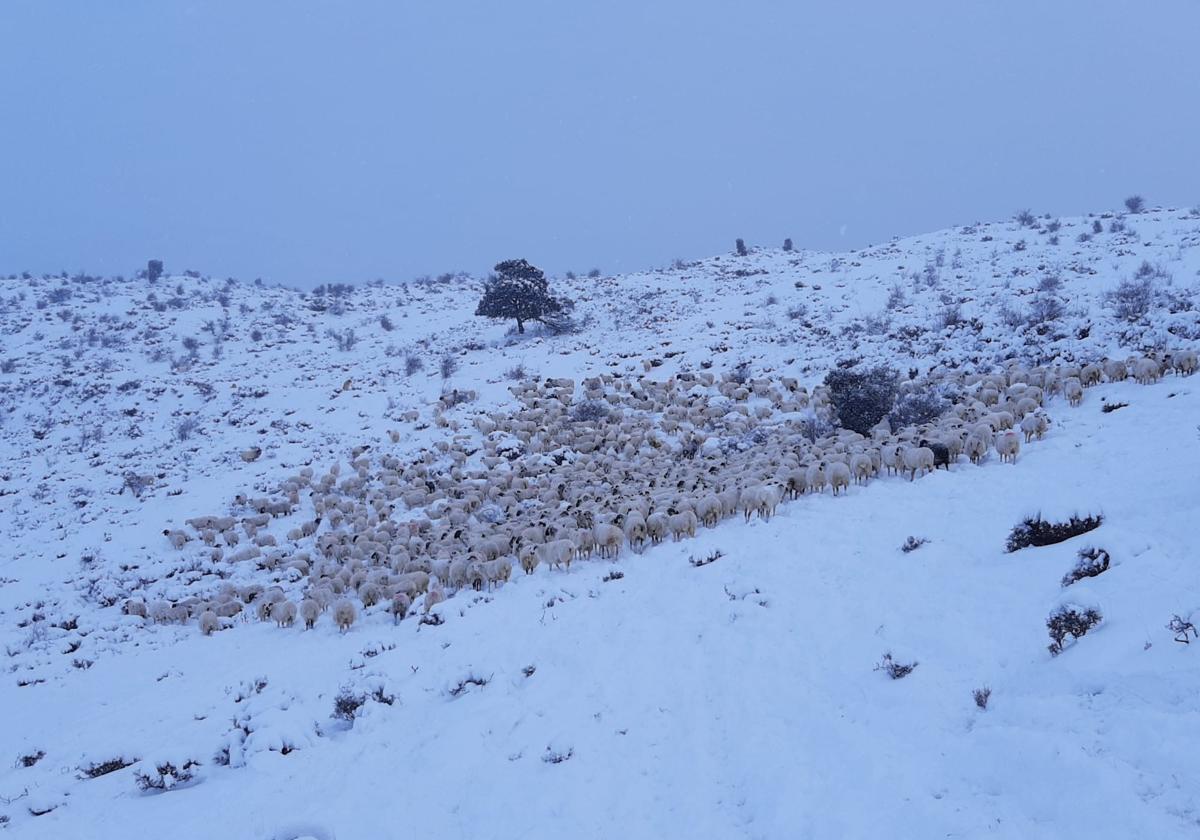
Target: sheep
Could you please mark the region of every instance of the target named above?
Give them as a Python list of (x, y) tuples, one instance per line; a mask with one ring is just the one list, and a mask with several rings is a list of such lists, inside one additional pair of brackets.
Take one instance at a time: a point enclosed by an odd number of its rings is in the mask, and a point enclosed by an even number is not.
[(297, 612), (297, 607), (293, 602), (284, 600), (276, 603), (270, 608), (270, 618), (276, 623), (278, 627), (290, 627), (294, 623)]
[(700, 499), (696, 507), (696, 513), (701, 523), (708, 527), (714, 527), (720, 520), (722, 512), (722, 506), (719, 497), (715, 494), (708, 494)]
[(828, 478), (834, 495), (838, 495), (839, 490), (848, 490), (851, 483), (851, 471), (849, 466), (840, 461), (832, 461), (829, 466)]
[(200, 614), (198, 622), (200, 631), (203, 635), (208, 636), (221, 629), (221, 623), (216, 613), (210, 610), (206, 610)]
[(338, 627), (340, 632), (345, 633), (351, 628), (357, 617), (357, 612), (352, 602), (346, 600), (342, 600), (334, 607), (334, 620)]
[(1026, 415), (1021, 422), (1021, 429), (1024, 434), (1026, 444), (1030, 443), (1035, 437), (1040, 440), (1044, 435), (1048, 427), (1048, 421), (1044, 414), (1037, 413)]
[(1083, 387), (1079, 380), (1075, 378), (1070, 378), (1065, 381), (1063, 387), (1063, 392), (1072, 408), (1080, 405), (1084, 397)]
[(918, 445), (929, 449), (933, 454), (933, 469), (935, 470), (939, 467), (944, 467), (949, 471), (951, 460), (951, 454), (950, 449), (946, 444), (936, 441), (928, 441), (922, 438)]
[(669, 522), (667, 514), (657, 512), (649, 515), (646, 519), (646, 524), (647, 534), (653, 544), (659, 544), (665, 539), (669, 529)]
[(148, 614), (145, 602), (137, 599), (127, 599), (123, 605), (122, 612), (126, 615), (136, 615), (146, 620)]
[(824, 462), (818, 462), (809, 466), (806, 473), (806, 484), (809, 491), (816, 493), (822, 493), (828, 479), (826, 471), (826, 466)]
[(1200, 367), (1200, 354), (1193, 350), (1186, 350), (1175, 353), (1171, 358), (1173, 366), (1177, 375), (1189, 376), (1196, 372)]
[(319, 601), (311, 597), (301, 600), (299, 611), (301, 617), (304, 621), (306, 630), (313, 629), (314, 625), (322, 610), (322, 606)]
[(394, 624), (397, 624), (406, 617), (411, 607), (411, 599), (406, 594), (398, 593), (392, 597), (390, 611), (393, 616)]
[(521, 549), (518, 555), (518, 559), (521, 566), (527, 575), (532, 574), (540, 563), (541, 561), (540, 557), (534, 546), (528, 546)]
[(564, 565), (568, 571), (575, 552), (575, 544), (570, 539), (560, 539), (534, 546), (534, 551), (540, 562), (544, 562), (553, 569)]
[(619, 554), (624, 538), (623, 532), (616, 525), (599, 523), (593, 527), (594, 540), (601, 557), (616, 558)]
[(261, 456), (262, 452), (262, 448), (256, 446), (240, 452), (240, 456), (243, 461), (249, 463), (253, 462)]
[(897, 451), (899, 462), (903, 464), (904, 469), (909, 472), (910, 481), (914, 480), (918, 471), (922, 473), (935, 471), (935, 454), (930, 448), (921, 446), (916, 447), (908, 446), (900, 446)]
[(670, 514), (668, 518), (668, 524), (674, 540), (679, 541), (685, 536), (694, 537), (697, 524), (697, 518), (694, 512), (690, 510), (687, 510), (682, 512)]
[(860, 452), (855, 454), (851, 457), (849, 468), (852, 474), (855, 483), (866, 484), (873, 475), (875, 471), (874, 463), (869, 453), (864, 452)]
[(639, 553), (644, 549), (647, 537), (647, 522), (641, 513), (637, 511), (631, 511), (625, 518), (623, 525), (624, 535), (632, 550)]
[(1133, 375), (1138, 384), (1147, 385), (1158, 381), (1162, 374), (1161, 366), (1155, 359), (1147, 357), (1142, 357), (1134, 360), (1132, 365), (1133, 371)]
[(1014, 431), (1007, 431), (996, 437), (995, 448), (1000, 455), (1002, 462), (1009, 462), (1015, 464), (1020, 448), (1020, 438)]
[(431, 586), (425, 597), (423, 607), (423, 613), (427, 615), (434, 606), (444, 601), (446, 596), (440, 585)]
[(182, 550), (185, 545), (191, 540), (191, 537), (181, 530), (164, 529), (162, 533), (166, 536), (172, 547), (178, 550)]
[(1104, 374), (1110, 382), (1126, 381), (1128, 375), (1128, 367), (1124, 361), (1116, 360), (1106, 360), (1103, 364)]

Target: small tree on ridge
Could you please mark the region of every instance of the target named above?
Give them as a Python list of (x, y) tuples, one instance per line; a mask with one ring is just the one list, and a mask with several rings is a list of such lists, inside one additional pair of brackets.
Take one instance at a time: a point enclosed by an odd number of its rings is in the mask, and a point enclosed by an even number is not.
[(562, 310), (564, 304), (549, 293), (547, 280), (541, 270), (521, 258), (499, 262), (495, 267), (495, 274), (486, 281), (483, 297), (478, 305), (474, 315), (499, 319), (516, 319), (518, 333), (524, 333), (524, 321), (537, 321), (546, 323), (546, 317)]

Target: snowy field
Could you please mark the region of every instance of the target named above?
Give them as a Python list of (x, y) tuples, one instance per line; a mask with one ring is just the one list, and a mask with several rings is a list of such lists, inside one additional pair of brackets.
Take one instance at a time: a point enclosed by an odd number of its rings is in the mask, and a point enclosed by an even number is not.
[[(364, 611), (345, 634), (325, 615), (311, 631), (240, 616), (218, 633), (121, 614), (126, 597), (199, 584), (196, 542), (178, 553), (162, 535), (193, 515), (235, 511), (234, 495), (265, 493), (302, 467), (349, 463), (354, 445), (405, 460), (454, 435), (479, 437), (472, 418), (513, 408), (509, 386), (524, 379), (620, 373), (664, 379), (681, 371), (749, 369), (816, 385), (837, 360), (853, 356), (937, 376), (997, 370), (1011, 359), (1046, 366), (1193, 348), (1200, 338), (1200, 214), (1157, 209), (1140, 215), (972, 225), (840, 255), (760, 250), (637, 275), (553, 280), (574, 302), (580, 333), (515, 336), (470, 314), (479, 291), (460, 277), (318, 295), (182, 276), (159, 281), (40, 278), (0, 280), (0, 534), (0, 635), (7, 665), (0, 686), (0, 830), (22, 838), (243, 837), (270, 840), (393, 837), (1132, 837), (1200, 835), (1200, 644), (1175, 642), (1171, 618), (1200, 622), (1196, 478), (1200, 473), (1200, 378), (1169, 375), (1152, 386), (1119, 381), (1088, 388), (1080, 407), (1049, 399), (1050, 433), (1022, 448), (1016, 464), (960, 462), (914, 481), (885, 475), (838, 498), (827, 493), (786, 502), (771, 520), (732, 517), (688, 540), (523, 575), (488, 593), (463, 589), (430, 610), (443, 623), (393, 622), (384, 604)], [(1048, 520), (1101, 513), (1100, 528), (1056, 545), (1004, 551), (1012, 527), (1040, 511)], [(1100, 625), (1052, 657), (1046, 618), (1062, 604), (1099, 610)], [(1104, 295), (1138, 273), (1152, 281), (1152, 304), (1140, 318), (1118, 319)], [(1064, 588), (1061, 582), (1085, 547), (1105, 548), (1112, 567)], [(916, 669), (896, 681), (875, 667), (887, 652)], [(439, 393), (473, 389), (476, 399), (436, 412)], [(334, 716), (338, 695), (364, 701), (350, 713)], [(166, 762), (188, 770), (190, 781), (156, 773)], [(989, 687), (986, 710), (971, 695)], [(909, 536), (929, 542), (903, 553)]]

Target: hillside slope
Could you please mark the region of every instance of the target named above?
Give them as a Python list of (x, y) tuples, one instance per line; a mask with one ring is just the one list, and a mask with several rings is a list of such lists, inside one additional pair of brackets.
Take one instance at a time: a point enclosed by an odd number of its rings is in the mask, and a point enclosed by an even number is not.
[[(839, 498), (802, 496), (769, 521), (731, 519), (686, 541), (514, 579), (493, 592), (461, 591), (432, 610), (444, 623), (394, 622), (381, 605), (342, 635), (327, 617), (310, 631), (242, 620), (209, 638), (190, 624), (149, 624), (118, 609), (127, 594), (187, 587), (202, 577), (195, 553), (171, 551), (161, 532), (199, 513), (232, 510), (234, 494), (265, 492), (305, 464), (323, 471), (365, 443), (381, 456), (410, 457), (453, 435), (474, 436), (473, 416), (510, 409), (518, 365), (526, 378), (735, 368), (816, 383), (837, 360), (855, 356), (929, 374), (1195, 347), (1200, 334), (1200, 214), (1162, 209), (1134, 217), (975, 225), (842, 255), (761, 251), (618, 278), (558, 280), (582, 325), (577, 334), (515, 336), (470, 314), (478, 291), (462, 279), (316, 295), (187, 277), (151, 286), (137, 280), (6, 280), (0, 298), (0, 445), (4, 454), (0, 486), (0, 631), (7, 653), (0, 705), (7, 713), (0, 774), (0, 821), (22, 837), (292, 837), (473, 836), (865, 836), (1131, 837), (1200, 830), (1193, 732), (1200, 731), (1198, 646), (1173, 641), (1172, 616), (1200, 623), (1200, 588), (1194, 567), (1200, 462), (1200, 379), (1170, 376), (1151, 387), (1119, 382), (1089, 388), (1079, 409), (1053, 399), (1050, 435), (1023, 450), (1016, 465), (960, 463), (914, 482), (884, 477)], [(1058, 545), (1003, 552), (1014, 524), (1040, 511), (1049, 519), (1101, 512), (1100, 529)], [(1065, 603), (1100, 610), (1102, 623), (1055, 658), (1047, 652), (1046, 616)], [(1121, 320), (1104, 296), (1130, 277), (1148, 282), (1148, 309)], [(163, 793), (140, 791), (136, 774), (195, 761), (192, 781)], [(1065, 588), (1059, 583), (1088, 545), (1109, 551), (1113, 568)], [(887, 651), (918, 667), (898, 681), (873, 668)], [(477, 398), (440, 413), (433, 405), (444, 389), (476, 390)], [(338, 695), (365, 699), (353, 716), (332, 717)], [(993, 691), (986, 711), (971, 698), (984, 685)], [(910, 535), (930, 542), (907, 554), (899, 548)]]

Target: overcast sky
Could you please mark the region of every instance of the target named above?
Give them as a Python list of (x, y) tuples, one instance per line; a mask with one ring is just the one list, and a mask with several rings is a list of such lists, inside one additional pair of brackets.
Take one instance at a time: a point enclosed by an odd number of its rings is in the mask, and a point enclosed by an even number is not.
[(628, 271), (729, 250), (736, 236), (754, 244), (843, 249), (971, 221), (1004, 218), (1021, 208), (1064, 215), (1114, 208), (1135, 191), (1152, 203), (1191, 206), (1200, 202), (1200, 4), (1196, 0), (940, 2), (708, 2), (701, 0), (334, 1), (4, 0), (0, 7), (0, 271), (131, 273), (155, 256), (172, 268), (298, 285), (404, 279), (450, 270), (485, 271), (500, 259), (522, 256), (546, 269)]

